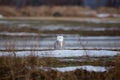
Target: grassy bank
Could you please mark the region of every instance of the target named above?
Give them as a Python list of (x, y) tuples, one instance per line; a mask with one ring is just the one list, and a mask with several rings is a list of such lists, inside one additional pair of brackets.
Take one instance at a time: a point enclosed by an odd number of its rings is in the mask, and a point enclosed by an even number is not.
[[(40, 66), (47, 67), (58, 65), (56, 64), (61, 65), (59, 64), (63, 65), (63, 63), (60, 63), (57, 59), (53, 58), (42, 58), (36, 57), (31, 55), (31, 56), (21, 58), (13, 56), (4, 56), (0, 57), (0, 79), (3, 80), (26, 80), (30, 79), (35, 80), (118, 80), (120, 79), (119, 74), (120, 76), (120, 59), (119, 61), (120, 57), (118, 56), (115, 57), (111, 60), (114, 62), (110, 63), (112, 62), (104, 62), (103, 66), (104, 65), (109, 63), (113, 68), (109, 69), (108, 71), (102, 72), (93, 72), (95, 71), (89, 72), (85, 70), (78, 69), (74, 71), (65, 72), (61, 72), (54, 70), (53, 70), (49, 68), (47, 71), (42, 69), (36, 69), (36, 66)], [(77, 62), (78, 65), (85, 65), (86, 63), (85, 61), (84, 64), (79, 62), (79, 63)], [(95, 60), (94, 64), (95, 64), (102, 63), (98, 61), (97, 63)], [(64, 65), (69, 66), (67, 62), (65, 62)], [(103, 59), (105, 58), (100, 58)], [(71, 62), (70, 64), (72, 64)]]
[(11, 16), (16, 17), (14, 16), (18, 17), (22, 16), (33, 17), (41, 17), (39, 16), (43, 17), (47, 16), (62, 17), (94, 17), (98, 16), (95, 14), (100, 13), (108, 13), (112, 15), (107, 16), (110, 17), (114, 17), (114, 15), (111, 14), (115, 14), (119, 14), (120, 12), (119, 8), (103, 7), (96, 9), (98, 10), (93, 10), (89, 8), (78, 6), (37, 6), (39, 7), (28, 6), (20, 8), (18, 8), (11, 6), (12, 7), (8, 6), (0, 6), (0, 13), (4, 16)]

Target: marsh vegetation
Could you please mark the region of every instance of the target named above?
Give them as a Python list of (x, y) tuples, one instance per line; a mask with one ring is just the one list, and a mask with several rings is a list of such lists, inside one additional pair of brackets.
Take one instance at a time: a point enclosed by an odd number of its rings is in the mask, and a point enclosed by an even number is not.
[[(54, 80), (118, 80), (120, 79), (119, 74), (120, 76), (120, 55), (119, 57), (120, 51), (119, 53), (120, 47), (120, 23), (118, 22), (102, 22), (96, 21), (98, 22), (79, 21), (49, 20), (29, 20), (1, 19), (0, 22), (0, 80)], [(62, 34), (65, 38), (65, 49), (63, 50), (54, 50), (53, 47), (57, 35), (61, 35)]]

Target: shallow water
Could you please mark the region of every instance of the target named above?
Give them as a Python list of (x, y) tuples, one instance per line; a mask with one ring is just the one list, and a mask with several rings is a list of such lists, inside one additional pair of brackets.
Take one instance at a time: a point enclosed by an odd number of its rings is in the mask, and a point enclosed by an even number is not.
[[(10, 33), (6, 32), (8, 33), (3, 32), (5, 33), (0, 33), (1, 34), (8, 35), (11, 37), (0, 37), (0, 49), (10, 48), (11, 45), (14, 45), (14, 48), (17, 49), (36, 49), (40, 50), (45, 49), (54, 49), (54, 46), (53, 46), (56, 40), (56, 34), (40, 34), (32, 33), (34, 34), (30, 33)], [(75, 34), (63, 34), (64, 38), (65, 45), (65, 49), (110, 49), (108, 50), (116, 49), (120, 49), (120, 37), (118, 36), (82, 36)], [(32, 36), (30, 37), (25, 37), (27, 36)], [(19, 36), (23, 35), (22, 36), (22, 37)], [(39, 37), (34, 37), (37, 36)]]
[[(35, 49), (39, 50), (48, 49), (54, 49), (54, 47), (53, 46), (56, 40), (56, 36), (60, 34), (61, 36), (61, 33), (64, 37), (65, 47), (65, 49), (95, 49), (93, 50), (100, 49), (116, 50), (120, 49), (120, 35), (116, 36), (113, 32), (118, 31), (120, 31), (120, 29), (119, 25), (115, 26), (111, 26), (107, 27), (106, 26), (104, 23), (98, 24), (100, 23), (91, 22), (93, 23), (87, 22), (86, 24), (93, 24), (97, 25), (97, 24), (102, 26), (90, 26), (89, 25), (85, 26), (81, 26), (81, 24), (85, 24), (84, 22), (73, 22), (55, 21), (48, 21), (42, 20), (44, 21), (34, 20), (0, 20), (0, 26), (2, 26), (6, 27), (6, 30), (1, 31), (0, 34), (0, 49), (2, 50), (7, 48), (8, 49), (12, 47), (10, 46), (13, 45), (15, 46), (12, 46), (15, 49), (23, 50), (24, 49)], [(108, 31), (108, 35), (110, 30), (111, 32), (112, 30), (113, 35), (107, 36), (103, 35), (101, 31)], [(16, 31), (7, 31), (7, 28), (11, 28), (11, 30), (15, 28), (18, 30)], [(100, 36), (92, 36), (92, 35), (100, 33), (100, 31), (102, 35)], [(39, 30), (43, 32), (39, 34), (33, 31), (36, 31)], [(89, 32), (96, 32), (93, 34), (89, 35)], [(86, 34), (89, 36), (84, 36), (81, 34), (80, 33)], [(18, 32), (22, 27), (23, 33), (22, 31)], [(30, 30), (30, 32), (24, 32), (28, 30)], [(112, 24), (107, 23), (108, 25)], [(100, 24), (103, 24), (103, 27), (102, 25)], [(88, 33), (86, 32), (87, 30), (88, 32)], [(25, 31), (23, 30), (26, 29)], [(115, 23), (113, 24), (115, 25)], [(117, 24), (119, 24), (118, 22)], [(67, 35), (66, 33), (67, 31)], [(82, 31), (84, 32), (81, 32)]]

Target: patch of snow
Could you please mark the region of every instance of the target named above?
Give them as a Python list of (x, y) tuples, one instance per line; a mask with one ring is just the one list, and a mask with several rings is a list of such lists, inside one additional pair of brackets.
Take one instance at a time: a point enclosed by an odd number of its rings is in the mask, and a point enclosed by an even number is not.
[(95, 72), (103, 72), (107, 71), (105, 67), (97, 66), (93, 66), (88, 65), (84, 66), (72, 66), (59, 68), (51, 68), (58, 71), (63, 72), (73, 71), (79, 69), (86, 70), (90, 72), (94, 71)]
[(118, 14), (109, 14), (105, 13), (107, 14), (103, 13), (98, 14), (96, 16), (100, 18), (105, 18), (111, 16), (116, 17), (120, 17), (120, 15)]
[(27, 24), (20, 24), (17, 26), (22, 27), (29, 27), (31, 25)]
[(100, 18), (105, 18), (110, 16), (110, 14), (106, 14), (103, 13), (95, 15)]
[[(113, 56), (117, 55), (117, 51), (113, 51), (101, 50), (55, 50), (51, 51), (32, 51), (34, 52), (30, 51), (21, 51), (15, 52), (17, 57), (18, 55), (20, 57), (32, 55), (42, 57), (73, 57), (88, 56), (93, 56), (97, 57), (108, 56)], [(10, 55), (14, 53), (2, 52), (0, 52), (0, 56), (4, 55), (2, 54), (6, 55), (10, 54)]]
[(59, 30), (63, 30), (67, 31), (72, 30), (77, 30), (75, 31), (79, 30), (90, 31), (100, 31), (113, 30), (120, 30), (118, 26), (118, 28), (113, 28), (99, 27), (94, 27), (93, 29), (93, 26), (88, 26), (87, 28), (83, 26), (71, 26), (57, 25), (50, 25), (52, 26), (48, 25), (50, 26), (44, 26), (40, 27), (40, 30), (44, 30), (42, 31), (46, 30), (50, 31)]
[[(63, 72), (65, 72), (74, 71), (78, 69), (85, 70), (90, 72), (94, 71), (95, 72), (104, 72), (108, 70), (109, 69), (111, 68), (109, 67), (95, 66), (88, 65), (84, 65), (82, 66), (74, 66), (60, 67), (42, 67), (44, 66), (38, 67), (33, 67), (37, 70), (41, 70), (48, 71), (49, 69), (58, 71)], [(29, 69), (33, 69), (31, 67), (27, 67)]]
[(0, 21), (0, 24), (8, 24), (10, 22), (6, 21)]
[[(116, 20), (102, 20), (96, 19), (92, 19), (90, 20), (86, 20), (87, 22), (98, 23), (120, 23), (120, 21)], [(104, 18), (103, 16), (102, 18)]]
[(93, 40), (100, 40), (98, 39), (103, 40), (109, 40), (116, 39), (120, 39), (120, 36), (98, 36), (100, 37), (96, 36), (81, 36), (80, 39), (84, 39)]
[(1, 19), (0, 24), (9, 24), (9, 25), (17, 23), (17, 21), (10, 21), (6, 20), (2, 20)]
[(39, 36), (39, 34), (37, 33), (33, 33), (21, 32), (0, 32), (0, 35), (4, 35), (13, 36)]

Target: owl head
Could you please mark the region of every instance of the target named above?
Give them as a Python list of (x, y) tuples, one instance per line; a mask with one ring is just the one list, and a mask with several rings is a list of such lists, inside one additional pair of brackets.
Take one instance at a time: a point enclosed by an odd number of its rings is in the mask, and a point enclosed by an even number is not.
[(64, 37), (62, 36), (57, 36), (57, 41), (63, 41), (64, 39)]

